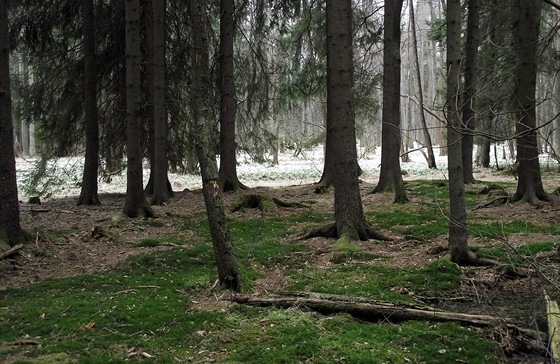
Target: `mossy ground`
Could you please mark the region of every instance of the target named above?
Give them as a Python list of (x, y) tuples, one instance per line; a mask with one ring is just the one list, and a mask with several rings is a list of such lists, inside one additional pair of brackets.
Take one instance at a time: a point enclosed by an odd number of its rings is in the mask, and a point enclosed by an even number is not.
[[(344, 314), (325, 316), (302, 309), (255, 308), (231, 303), (228, 294), (214, 285), (217, 277), (208, 229), (202, 209), (174, 215), (178, 224), (174, 235), (168, 232), (155, 237), (146, 236), (130, 242), (130, 246), (152, 249), (133, 256), (106, 271), (45, 280), (0, 291), (0, 361), (20, 363), (120, 363), (150, 362), (157, 363), (211, 362), (226, 363), (422, 363), (498, 363), (507, 361), (498, 345), (487, 331), (454, 323), (411, 321), (396, 324), (388, 322), (365, 322)], [(266, 294), (268, 290), (303, 291), (347, 295), (393, 302), (423, 303), (423, 297), (439, 298), (445, 309), (447, 299), (464, 296), (469, 285), (476, 285), (478, 268), (461, 268), (441, 258), (443, 251), (434, 248), (445, 242), (447, 231), (447, 189), (443, 181), (416, 181), (406, 183), (411, 203), (406, 205), (366, 204), (367, 218), (377, 228), (395, 238), (393, 242), (354, 242), (319, 239), (297, 240), (297, 235), (331, 221), (333, 215), (310, 201), (314, 196), (299, 193), (310, 207), (306, 209), (270, 209), (263, 213), (239, 212), (228, 217), (231, 235), (245, 275), (243, 294)], [(469, 211), (470, 229), (479, 255), (524, 268), (531, 268), (555, 257), (560, 226), (558, 220), (530, 220), (509, 214), (506, 219), (492, 217), (492, 210)], [(167, 220), (143, 220), (133, 225), (145, 229), (165, 229)], [(70, 231), (56, 230), (57, 244), (66, 244), (73, 239)], [(485, 198), (473, 192), (467, 194), (469, 206), (476, 206)], [(499, 307), (505, 315), (508, 307)]]

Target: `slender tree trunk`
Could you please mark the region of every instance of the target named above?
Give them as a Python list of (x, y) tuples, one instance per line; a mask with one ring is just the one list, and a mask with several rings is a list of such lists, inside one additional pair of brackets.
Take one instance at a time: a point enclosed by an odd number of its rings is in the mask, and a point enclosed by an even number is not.
[(460, 35), (461, 31), (461, 7), (460, 0), (448, 0), (447, 5), (447, 106), (448, 162), (450, 210), (449, 225), (449, 245), (451, 260), (459, 264), (471, 263), (471, 257), (467, 245), (468, 234), (465, 195), (464, 191), (463, 170), (461, 154), (461, 122), (458, 109), (460, 94), (460, 87), (459, 82), (461, 67)]
[(236, 108), (234, 74), (234, 0), (220, 0), (220, 54), (219, 58), (220, 72), (220, 87), (221, 91), (220, 106), (220, 166), (219, 171), (220, 185), (223, 191), (233, 191), (247, 188), (239, 180), (237, 174), (235, 127)]
[(142, 158), (140, 134), (140, 106), (141, 102), (140, 93), (141, 76), (140, 53), (140, 15), (139, 0), (125, 0), (126, 39), (126, 69), (127, 111), (127, 188), (124, 208), (123, 213), (129, 217), (138, 217), (140, 214), (148, 217), (154, 216), (154, 213), (147, 202), (144, 195), (143, 184), (143, 177)]
[[(552, 111), (554, 117), (560, 113), (560, 70), (557, 70), (554, 75), (553, 82), (553, 88), (552, 95), (553, 101), (555, 106)], [(552, 144), (556, 158), (560, 158), (560, 117), (555, 117), (553, 124), (553, 139)], [(560, 32), (557, 32), (554, 37), (554, 48), (559, 55), (560, 53)], [(556, 20), (560, 17), (557, 15)]]
[(537, 57), (538, 42), (541, 2), (529, 0), (519, 0), (517, 11), (518, 16), (514, 25), (514, 47), (518, 60), (516, 75), (517, 82), (514, 97), (517, 102), (516, 113), (517, 120), (516, 125), (516, 131), (517, 159), (519, 163), (518, 183), (516, 192), (512, 197), (512, 201), (523, 200), (533, 204), (541, 200), (548, 201), (549, 197), (545, 192), (542, 183), (537, 144), (536, 117), (535, 109), (536, 105), (535, 97), (536, 91)]
[(99, 130), (97, 116), (96, 54), (95, 49), (95, 34), (94, 7), (93, 0), (83, 0), (82, 5), (83, 32), (84, 48), (84, 83), (83, 87), (84, 107), (84, 115), (86, 143), (85, 160), (82, 182), (81, 191), (77, 201), (77, 205), (95, 205), (100, 204), (98, 193), (99, 142)]
[(166, 0), (152, 0), (153, 6), (153, 93), (154, 96), (153, 103), (154, 144), (153, 165), (154, 189), (151, 203), (154, 205), (160, 205), (166, 202), (173, 194), (172, 188), (168, 178), (167, 139), (168, 134), (167, 125), (167, 112), (165, 96), (166, 94), (166, 80), (165, 63), (166, 47), (165, 43), (166, 27), (165, 22)]
[(216, 159), (213, 146), (209, 107), (209, 90), (212, 86), (209, 78), (208, 43), (206, 33), (206, 0), (196, 0), (192, 6), (192, 20), (194, 48), (194, 93), (191, 107), (197, 136), (195, 140), (195, 145), (201, 171), (204, 197), (217, 266), (220, 284), (226, 288), (235, 291), (239, 291), (242, 281), (242, 274), (237, 261), (227, 226), (225, 213), (223, 207)]
[(12, 112), (9, 69), (9, 48), (8, 17), (8, 0), (0, 0), (0, 187), (0, 240), (6, 241), (10, 246), (14, 246), (22, 240), (23, 236), (20, 224), (19, 208), (14, 149), (14, 144), (12, 118)]
[(413, 1), (409, 1), (410, 22), (412, 39), (412, 48), (415, 65), (415, 76), (418, 88), (418, 97), (420, 113), (420, 119), (427, 151), (427, 157), (428, 167), (432, 169), (437, 168), (430, 134), (427, 125), (424, 109), (424, 101), (420, 67), (418, 53), (418, 44), (416, 34), (416, 28), (413, 4)]
[(401, 63), (400, 48), (401, 40), (400, 19), (403, 0), (386, 0), (385, 4), (384, 31), (383, 89), (382, 138), (381, 167), (379, 181), (372, 193), (395, 190), (395, 203), (404, 203), (408, 201), (402, 177), (399, 154), (401, 145), (400, 83), (401, 79)]
[(474, 133), (476, 125), (476, 105), (477, 91), (478, 69), (477, 63), (478, 55), (478, 49), (480, 41), (479, 21), (480, 5), (479, 0), (468, 0), (468, 12), (467, 35), (465, 50), (465, 61), (464, 90), (462, 100), (462, 118), (464, 129), (462, 144), (463, 179), (465, 184), (472, 184), (476, 183), (473, 173), (473, 159)]
[[(553, 139), (554, 152), (556, 157), (560, 159), (560, 117), (556, 117), (554, 120), (553, 125), (554, 126)], [(554, 114), (557, 115), (560, 111), (560, 69), (555, 75), (554, 79), (553, 90), (553, 99), (554, 97), (556, 107), (554, 109)], [(556, 35), (557, 45), (557, 52), (560, 52), (560, 34)]]

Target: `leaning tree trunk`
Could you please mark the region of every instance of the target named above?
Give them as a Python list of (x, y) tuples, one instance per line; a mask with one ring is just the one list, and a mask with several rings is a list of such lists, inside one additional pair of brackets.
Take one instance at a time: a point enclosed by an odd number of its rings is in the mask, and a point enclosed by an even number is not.
[(373, 193), (395, 190), (395, 203), (404, 203), (408, 201), (402, 176), (399, 156), (401, 144), (400, 84), (401, 80), (401, 65), (400, 48), (401, 40), (400, 19), (403, 0), (386, 0), (385, 5), (384, 28), (383, 94), (382, 127), (382, 144), (380, 178), (377, 185), (374, 189)]
[(192, 7), (192, 19), (194, 50), (194, 90), (192, 102), (192, 114), (194, 119), (196, 135), (195, 146), (200, 165), (203, 187), (203, 192), (220, 282), (225, 288), (235, 291), (239, 291), (242, 281), (242, 274), (235, 255), (233, 246), (227, 226), (225, 213), (222, 202), (216, 158), (214, 152), (210, 119), (209, 104), (210, 95), (209, 90), (212, 86), (209, 77), (208, 45), (206, 33), (206, 0), (197, 0)]
[(143, 177), (142, 158), (140, 134), (140, 111), (141, 107), (140, 88), (141, 71), (140, 58), (140, 17), (139, 0), (126, 0), (125, 5), (126, 37), (126, 44), (125, 48), (126, 54), (127, 128), (127, 188), (123, 213), (129, 217), (137, 217), (141, 215), (150, 217), (155, 215), (153, 211), (148, 204), (144, 195), (143, 184)]
[(467, 237), (468, 239), (466, 208), (461, 149), (462, 130), (458, 107), (459, 103), (459, 82), (461, 66), (460, 34), (461, 30), (461, 7), (460, 0), (448, 0), (447, 5), (447, 107), (448, 158), (450, 213), (449, 220), (449, 247), (451, 255), (451, 260), (459, 264), (471, 263), (471, 257), (467, 245)]
[(424, 108), (424, 100), (422, 83), (419, 58), (418, 53), (418, 45), (416, 33), (416, 26), (414, 10), (412, 0), (409, 3), (410, 25), (413, 44), (412, 47), (415, 65), (415, 76), (418, 89), (418, 100), (420, 112), (420, 120), (424, 137), (424, 140), (428, 155), (427, 156), (428, 167), (431, 169), (437, 168), (430, 134), (427, 125)]
[(220, 99), (220, 166), (219, 171), (220, 185), (223, 191), (234, 191), (247, 188), (238, 179), (237, 171), (235, 129), (236, 105), (235, 95), (234, 72), (234, 0), (220, 0), (220, 50), (219, 61), (221, 98)]
[(479, 27), (479, 18), (480, 8), (479, 0), (468, 0), (468, 12), (467, 35), (465, 50), (465, 56), (464, 87), (462, 105), (462, 118), (464, 125), (464, 131), (462, 141), (462, 152), (463, 178), (465, 184), (472, 184), (476, 183), (473, 173), (473, 157), (474, 135), (476, 124), (476, 117), (475, 112), (476, 108), (478, 67), (477, 65), (479, 41), (480, 34)]
[(84, 52), (84, 83), (83, 87), (85, 132), (86, 142), (85, 160), (82, 181), (81, 192), (77, 202), (78, 205), (95, 205), (100, 204), (98, 192), (99, 140), (99, 130), (97, 116), (96, 66), (95, 43), (94, 7), (93, 0), (84, 0), (82, 3), (83, 34)]
[(14, 149), (10, 84), (9, 65), (9, 44), (8, 21), (8, 4), (7, 0), (0, 0), (0, 187), (0, 240), (6, 240), (10, 246), (16, 245), (23, 237), (20, 222), (19, 208)]
[(541, 2), (528, 0), (520, 0), (517, 9), (518, 15), (514, 27), (514, 47), (518, 60), (516, 75), (517, 82), (514, 96), (517, 103), (516, 111), (517, 159), (519, 163), (517, 190), (510, 200), (515, 201), (523, 200), (532, 203), (549, 200), (542, 183), (538, 152), (536, 124), (536, 103), (535, 99), (536, 89), (537, 59), (538, 42)]

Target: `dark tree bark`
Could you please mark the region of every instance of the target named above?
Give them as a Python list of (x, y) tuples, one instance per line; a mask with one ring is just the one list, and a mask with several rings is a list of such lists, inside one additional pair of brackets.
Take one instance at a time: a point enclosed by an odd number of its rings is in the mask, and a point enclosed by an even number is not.
[(125, 7), (126, 33), (126, 81), (127, 103), (127, 188), (124, 208), (123, 213), (129, 217), (137, 217), (141, 215), (148, 217), (154, 216), (154, 212), (148, 204), (144, 195), (143, 184), (142, 151), (141, 153), (140, 127), (141, 91), (140, 84), (141, 84), (140, 45), (140, 15), (139, 0), (125, 0)]
[(411, 24), (411, 32), (413, 44), (412, 48), (415, 62), (415, 69), (414, 76), (416, 80), (420, 113), (420, 118), (424, 139), (425, 145), (427, 149), (427, 158), (428, 166), (431, 170), (437, 168), (433, 148), (431, 137), (427, 125), (424, 108), (424, 102), (423, 91), (420, 67), (418, 53), (418, 44), (416, 34), (416, 26), (414, 9), (412, 0), (409, 3), (409, 12)]
[(221, 188), (224, 192), (247, 188), (238, 180), (237, 171), (235, 130), (236, 104), (235, 95), (234, 72), (234, 49), (233, 45), (234, 41), (234, 0), (220, 0), (220, 54), (219, 58), (220, 72), (219, 71), (221, 96), (220, 101), (220, 161), (219, 176)]
[(14, 246), (23, 239), (23, 235), (20, 224), (19, 206), (16, 176), (12, 116), (9, 67), (9, 45), (8, 22), (8, 4), (7, 0), (0, 0), (0, 187), (0, 240), (5, 240), (10, 246)]
[(100, 204), (98, 193), (99, 142), (99, 130), (97, 116), (96, 64), (94, 7), (93, 0), (84, 0), (82, 3), (83, 7), (82, 11), (83, 27), (84, 56), (84, 83), (83, 87), (85, 135), (86, 141), (85, 161), (84, 166), (81, 191), (77, 201), (77, 205), (95, 205)]
[(461, 51), (460, 47), (461, 31), (461, 7), (460, 0), (448, 0), (447, 5), (447, 92), (446, 109), (447, 115), (448, 151), (449, 197), (450, 201), (449, 232), (449, 248), (451, 255), (451, 260), (459, 264), (468, 264), (472, 262), (472, 258), (467, 246), (468, 237), (466, 207), (464, 187), (461, 147), (462, 136), (461, 132), (462, 128), (458, 107), (460, 96), (460, 88), (459, 81), (461, 69)]
[(165, 41), (166, 28), (165, 23), (165, 16), (166, 0), (152, 0), (153, 6), (153, 113), (154, 146), (153, 163), (153, 176), (154, 184), (153, 195), (151, 203), (154, 205), (160, 205), (166, 202), (173, 194), (172, 188), (168, 178), (167, 141), (167, 115), (165, 97), (166, 92), (165, 61), (166, 48)]
[(148, 132), (147, 139), (148, 154), (150, 165), (150, 173), (148, 181), (145, 187), (145, 193), (151, 196), (154, 192), (155, 156), (154, 157), (155, 149), (154, 102), (154, 94), (155, 90), (154, 83), (154, 27), (153, 4), (153, 0), (141, 0), (140, 4), (142, 8), (141, 15), (141, 22), (143, 35), (141, 39), (144, 53), (143, 71), (142, 75), (144, 88), (143, 89), (145, 98), (143, 108), (143, 121), (147, 127)]
[(478, 155), (478, 164), (483, 167), (485, 168), (489, 168), (490, 166), (490, 156), (491, 142), (489, 138), (483, 137), (483, 138), (480, 145), (480, 149)]
[(476, 101), (478, 73), (478, 68), (477, 64), (478, 56), (478, 49), (480, 41), (479, 21), (480, 7), (480, 0), (468, 0), (468, 11), (467, 34), (465, 49), (464, 93), (463, 91), (462, 117), (464, 128), (462, 143), (462, 152), (463, 178), (465, 184), (472, 184), (476, 183), (473, 173), (473, 157), (474, 135), (476, 124)]
[(204, 197), (220, 283), (225, 288), (235, 291), (239, 291), (242, 281), (242, 274), (234, 250), (227, 226), (225, 212), (223, 206), (219, 182), (218, 169), (213, 146), (209, 107), (209, 91), (211, 84), (209, 77), (210, 73), (208, 55), (208, 44), (206, 32), (206, 0), (198, 0), (192, 3), (192, 26), (194, 47), (194, 92), (191, 106), (196, 132), (195, 146), (201, 170)]
[(513, 99), (517, 102), (516, 113), (516, 132), (517, 160), (519, 164), (517, 189), (511, 200), (516, 201), (522, 200), (531, 203), (536, 203), (540, 201), (548, 201), (549, 197), (544, 190), (542, 182), (538, 153), (536, 123), (535, 100), (537, 65), (537, 56), (541, 1), (519, 0), (517, 7), (517, 18), (514, 24), (514, 47), (518, 60), (516, 75), (516, 87)]
[(333, 146), (335, 138), (332, 134), (332, 128), (329, 128), (329, 123), (327, 119), (326, 124), (325, 151), (323, 172), (321, 178), (317, 183), (316, 192), (319, 193), (325, 192), (330, 187), (333, 185), (333, 180), (335, 172), (334, 169), (334, 162), (333, 164), (334, 153)]
[(327, 134), (331, 137), (329, 141), (332, 155), (332, 167), (335, 172), (332, 176), (335, 191), (334, 195), (335, 223), (306, 234), (304, 238), (316, 236), (336, 237), (347, 240), (366, 240), (370, 239), (389, 240), (369, 225), (365, 218), (359, 186), (354, 114), (353, 107), (353, 60), (352, 37), (352, 11), (351, 0), (326, 0), (327, 48)]
[(401, 42), (400, 20), (403, 0), (386, 0), (385, 4), (384, 31), (383, 89), (382, 136), (381, 167), (379, 181), (372, 193), (395, 191), (394, 203), (404, 203), (408, 201), (402, 177), (400, 162), (401, 132), (400, 96), (401, 68), (400, 46)]

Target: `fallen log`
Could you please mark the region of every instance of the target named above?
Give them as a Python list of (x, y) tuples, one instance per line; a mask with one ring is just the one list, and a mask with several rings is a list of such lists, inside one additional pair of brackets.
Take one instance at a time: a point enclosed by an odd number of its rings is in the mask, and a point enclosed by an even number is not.
[(475, 326), (488, 329), (496, 341), (500, 342), (505, 353), (509, 355), (517, 351), (531, 352), (544, 357), (547, 356), (546, 343), (546, 333), (536, 331), (516, 326), (511, 319), (500, 319), (487, 315), (476, 315), (446, 311), (418, 304), (398, 303), (383, 302), (362, 297), (316, 293), (312, 292), (283, 292), (281, 297), (262, 297), (234, 296), (232, 301), (242, 304), (263, 307), (273, 306), (283, 308), (297, 307), (310, 309), (323, 314), (347, 313), (361, 320), (372, 322), (384, 321), (391, 322), (400, 322), (412, 320), (418, 320), (444, 322), (455, 322), (465, 325)]
[(339, 300), (331, 300), (319, 298), (285, 297), (267, 298), (240, 296), (235, 296), (234, 301), (241, 304), (264, 307), (271, 306), (284, 308), (295, 307), (306, 307), (310, 309), (324, 314), (347, 313), (358, 318), (369, 321), (382, 321), (397, 322), (411, 320), (448, 321), (453, 321), (481, 327), (487, 327), (500, 325), (510, 323), (506, 320), (501, 320), (492, 316), (484, 315), (476, 315), (450, 312), (437, 309), (425, 309), (390, 303), (379, 303), (351, 302)]
[(0, 260), (1, 260), (10, 256), (14, 254), (23, 248), (23, 244), (19, 244), (12, 247), (6, 251), (0, 254)]

